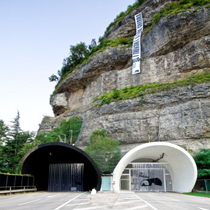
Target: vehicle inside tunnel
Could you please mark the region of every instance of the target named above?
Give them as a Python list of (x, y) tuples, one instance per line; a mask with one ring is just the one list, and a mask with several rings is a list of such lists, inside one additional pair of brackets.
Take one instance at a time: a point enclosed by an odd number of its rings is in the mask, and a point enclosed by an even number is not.
[(35, 176), (35, 185), (39, 191), (88, 191), (94, 188), (99, 192), (101, 185), (101, 175), (100, 171), (89, 155), (80, 149), (74, 146), (68, 144), (52, 142), (39, 145), (30, 151), (24, 158), (22, 162), (21, 171), (22, 174), (29, 174)]

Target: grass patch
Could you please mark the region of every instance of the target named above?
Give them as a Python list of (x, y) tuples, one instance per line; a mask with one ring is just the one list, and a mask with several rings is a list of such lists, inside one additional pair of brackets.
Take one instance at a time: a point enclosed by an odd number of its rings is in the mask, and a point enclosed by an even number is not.
[(178, 87), (189, 86), (189, 85), (194, 86), (197, 84), (202, 83), (210, 82), (210, 72), (194, 75), (186, 79), (179, 80), (174, 82), (164, 83), (151, 83), (137, 86), (133, 87), (126, 88), (119, 90), (114, 89), (112, 92), (103, 95), (94, 99), (97, 100), (101, 100), (99, 106), (101, 106), (104, 104), (108, 104), (112, 102), (116, 102), (122, 100), (133, 99), (138, 97), (142, 97), (147, 94), (151, 94), (163, 91), (167, 91)]
[(88, 55), (81, 64), (82, 64), (88, 61), (90, 57), (91, 57), (97, 53), (100, 52), (104, 51), (107, 47), (120, 47), (118, 46), (125, 47), (131, 47), (133, 42), (133, 37), (118, 37), (120, 38), (109, 40), (102, 40), (98, 46), (94, 47)]
[[(179, 1), (173, 2), (169, 4), (164, 8), (154, 15), (152, 22), (148, 24), (147, 28), (144, 30), (144, 34), (148, 33), (155, 24), (159, 22), (160, 19), (164, 16), (169, 16), (177, 14), (182, 12), (187, 11), (193, 8), (194, 7), (198, 7), (202, 6), (207, 5), (204, 7), (206, 8), (210, 6), (205, 4), (207, 4), (210, 3), (210, 0), (181, 0)], [(123, 18), (130, 13), (130, 12), (138, 7), (146, 1), (144, 0), (140, 0), (138, 1), (132, 5), (129, 5), (126, 11), (125, 12), (121, 12), (115, 19), (106, 29), (105, 33), (109, 31), (111, 27), (117, 23), (119, 23), (120, 24)]]
[[(154, 25), (158, 23), (160, 19), (164, 16), (166, 16), (168, 17), (172, 15), (175, 15), (182, 12), (187, 11), (195, 7), (199, 7), (206, 5), (205, 7), (209, 6), (205, 4), (207, 4), (210, 3), (210, 0), (179, 0), (181, 1), (173, 2), (169, 4), (164, 8), (154, 15), (152, 22), (149, 25), (148, 23), (148, 27), (142, 32), (145, 34), (149, 32)], [(195, 8), (196, 11), (197, 8)]]
[(141, 5), (146, 1), (144, 0), (137, 0), (133, 5), (129, 5), (126, 11), (125, 12), (121, 12), (114, 20), (113, 22), (109, 24), (109, 25), (106, 29), (105, 33), (109, 31), (110, 28), (118, 22), (120, 23), (118, 24), (121, 24), (121, 20), (133, 10), (140, 6)]
[(185, 195), (190, 195), (204, 197), (209, 197), (210, 199), (210, 192), (205, 193), (207, 192), (192, 192), (190, 193), (182, 193)]

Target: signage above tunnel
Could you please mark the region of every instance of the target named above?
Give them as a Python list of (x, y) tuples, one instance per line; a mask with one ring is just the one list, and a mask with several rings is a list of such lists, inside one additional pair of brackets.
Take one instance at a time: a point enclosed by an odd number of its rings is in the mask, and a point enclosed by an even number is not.
[(69, 144), (52, 142), (50, 143), (41, 144), (30, 151), (24, 158), (22, 162), (21, 171), (22, 174), (32, 174), (35, 178), (35, 184), (38, 190), (47, 191), (88, 191), (94, 188), (99, 192), (101, 185), (101, 174), (98, 168), (91, 158), (85, 152), (78, 148)]

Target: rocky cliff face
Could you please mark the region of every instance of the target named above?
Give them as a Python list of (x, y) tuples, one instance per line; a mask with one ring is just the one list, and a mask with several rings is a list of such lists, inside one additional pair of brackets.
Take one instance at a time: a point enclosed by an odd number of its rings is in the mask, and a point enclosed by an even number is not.
[[(58, 126), (63, 119), (67, 119), (76, 115), (83, 118), (83, 126), (78, 140), (76, 145), (82, 148), (87, 145), (90, 134), (95, 130), (100, 129), (105, 129), (115, 138), (119, 139), (123, 150), (125, 151), (141, 143), (152, 141), (168, 141), (187, 147), (185, 148), (196, 150), (202, 147), (210, 147), (210, 83), (198, 84), (194, 86), (187, 86), (148, 95), (131, 100), (127, 100), (113, 103), (99, 107), (95, 106), (95, 98), (114, 89), (121, 89), (128, 87), (149, 83), (160, 82), (172, 82), (199, 73), (210, 71), (210, 7), (204, 7), (183, 12), (167, 17), (163, 17), (147, 34), (143, 34), (141, 41), (142, 49), (142, 53), (141, 74), (131, 75), (132, 55), (131, 48), (114, 48), (110, 47), (105, 50), (91, 57), (88, 62), (82, 65), (67, 77), (59, 86), (56, 90), (56, 94), (51, 97), (50, 102), (53, 108), (55, 114), (55, 118), (49, 118), (43, 122), (40, 128), (40, 132), (44, 131), (48, 131)], [(138, 8), (134, 10), (122, 20), (110, 28), (105, 35), (105, 39), (114, 39), (120, 37), (134, 36), (135, 32), (134, 15), (142, 11), (144, 22), (144, 28), (150, 23), (155, 13), (170, 3), (172, 1), (162, 0), (154, 0), (152, 1), (147, 1)]]

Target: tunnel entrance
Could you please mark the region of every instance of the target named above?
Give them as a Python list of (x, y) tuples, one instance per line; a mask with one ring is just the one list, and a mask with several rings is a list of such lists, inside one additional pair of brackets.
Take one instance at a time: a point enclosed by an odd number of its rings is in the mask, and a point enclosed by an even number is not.
[(48, 189), (48, 191), (53, 192), (76, 191), (83, 191), (83, 180), (84, 168), (84, 164), (50, 164), (49, 169)]
[[(35, 185), (39, 191), (44, 191), (88, 191), (94, 188), (99, 192), (101, 185), (101, 174), (98, 168), (91, 158), (83, 151), (76, 147), (63, 143), (58, 143), (52, 142), (39, 145), (29, 152), (24, 158), (22, 162), (21, 173), (24, 174), (32, 174), (35, 178)], [(59, 182), (59, 186), (57, 185)]]
[(197, 168), (194, 160), (192, 156), (185, 150), (181, 147), (171, 143), (167, 142), (150, 142), (138, 146), (134, 148), (124, 155), (115, 168), (113, 174), (114, 190), (117, 192), (121, 190), (140, 191), (159, 191), (190, 192), (193, 188), (197, 178)]

